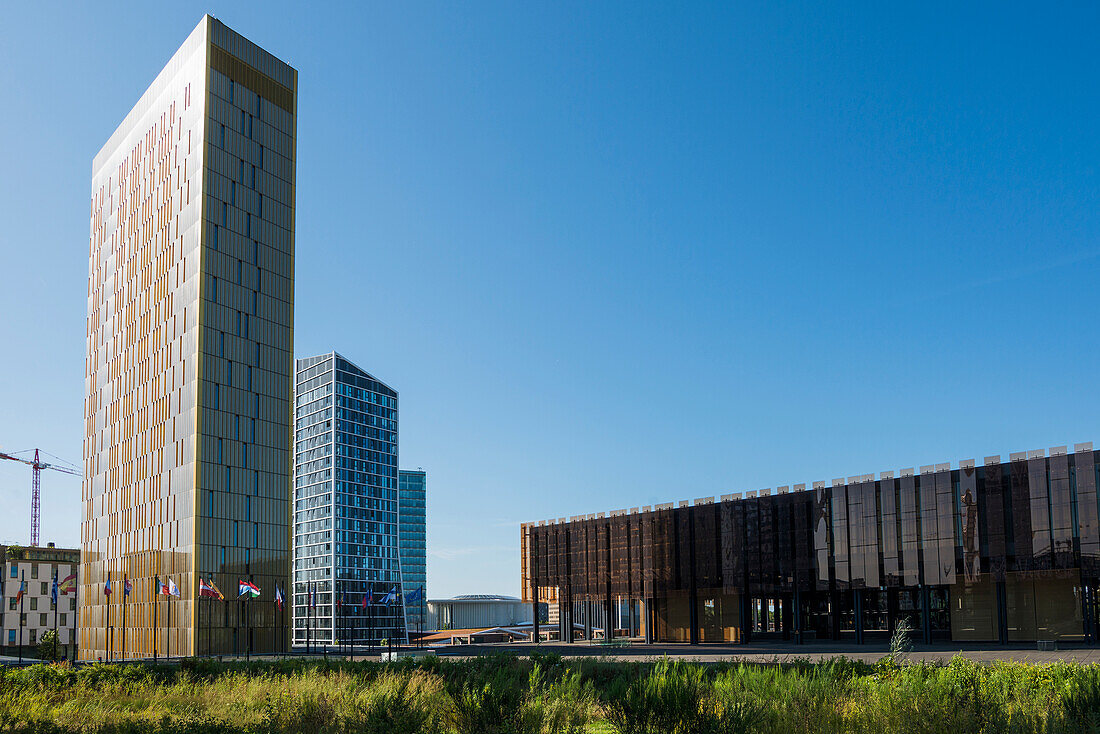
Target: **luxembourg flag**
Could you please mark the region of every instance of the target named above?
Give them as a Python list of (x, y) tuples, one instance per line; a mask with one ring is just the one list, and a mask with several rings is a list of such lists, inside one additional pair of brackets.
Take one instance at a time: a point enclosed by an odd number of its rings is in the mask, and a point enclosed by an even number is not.
[(261, 596), (260, 588), (255, 584), (249, 581), (239, 580), (239, 597), (246, 596), (246, 595), (253, 598)]

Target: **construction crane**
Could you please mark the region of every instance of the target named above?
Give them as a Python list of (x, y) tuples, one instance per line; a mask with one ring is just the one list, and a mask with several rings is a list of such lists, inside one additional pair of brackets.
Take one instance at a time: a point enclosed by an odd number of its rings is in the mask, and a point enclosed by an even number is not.
[(81, 472), (73, 469), (40, 461), (39, 449), (34, 449), (34, 461), (0, 452), (0, 458), (24, 463), (32, 467), (31, 521), (31, 538), (30, 546), (39, 546), (40, 516), (40, 499), (41, 495), (40, 482), (41, 470), (48, 469), (76, 476), (83, 476)]

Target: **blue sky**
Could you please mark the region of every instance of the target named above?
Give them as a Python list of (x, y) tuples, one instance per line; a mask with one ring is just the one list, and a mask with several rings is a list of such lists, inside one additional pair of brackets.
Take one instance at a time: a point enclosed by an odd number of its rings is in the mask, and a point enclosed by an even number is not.
[[(518, 523), (1100, 439), (1096, 282), (1100, 282), (1100, 108), (1095, 4), (786, 3), (323, 4), (10, 4), (0, 29), (0, 254), (0, 449), (40, 447), (75, 462), (81, 457), (90, 166), (92, 157), (205, 11), (299, 68), (296, 349), (299, 356), (336, 349), (401, 391), (401, 465), (429, 472), (429, 594), (518, 593)], [(43, 539), (79, 543), (79, 480), (44, 474)], [(30, 470), (2, 461), (0, 475), (0, 541), (27, 540)]]

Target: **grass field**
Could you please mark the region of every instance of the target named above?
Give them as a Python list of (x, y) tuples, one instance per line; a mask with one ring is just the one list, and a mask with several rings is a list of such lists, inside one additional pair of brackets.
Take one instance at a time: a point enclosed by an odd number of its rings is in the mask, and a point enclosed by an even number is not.
[(270, 663), (222, 664), (210, 661), (186, 661), (179, 667), (93, 665), (78, 670), (62, 665), (0, 670), (0, 732), (302, 732), (324, 734), (331, 732), (517, 734), (540, 732), (630, 734), (731, 734), (737, 732), (1063, 732), (1100, 731), (1100, 666), (1063, 663), (1041, 666), (1014, 663), (978, 664), (959, 658), (946, 665), (899, 665), (889, 659), (873, 667), (840, 658), (825, 664), (755, 665), (704, 665), (666, 660), (656, 663), (623, 663), (592, 659), (569, 661), (535, 654), (530, 660), (501, 655), (464, 661), (433, 659), (386, 664), (288, 660)]

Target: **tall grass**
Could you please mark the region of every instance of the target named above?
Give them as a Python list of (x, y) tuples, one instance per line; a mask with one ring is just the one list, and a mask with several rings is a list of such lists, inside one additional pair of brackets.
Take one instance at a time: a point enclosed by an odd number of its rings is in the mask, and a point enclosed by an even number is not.
[(700, 734), (862, 732), (1043, 732), (1100, 732), (1100, 665), (1060, 664), (1037, 666), (1015, 663), (979, 664), (959, 658), (947, 664), (899, 664), (894, 657), (873, 667), (841, 659), (826, 663), (702, 665), (665, 659), (656, 663), (618, 663), (588, 658), (565, 663), (560, 657), (534, 655), (531, 660), (501, 655), (460, 662), (436, 659), (391, 664), (298, 661), (240, 664), (188, 661), (180, 667), (42, 665), (18, 670), (0, 669), (0, 732), (160, 732), (165, 734), (269, 732), (427, 734)]

